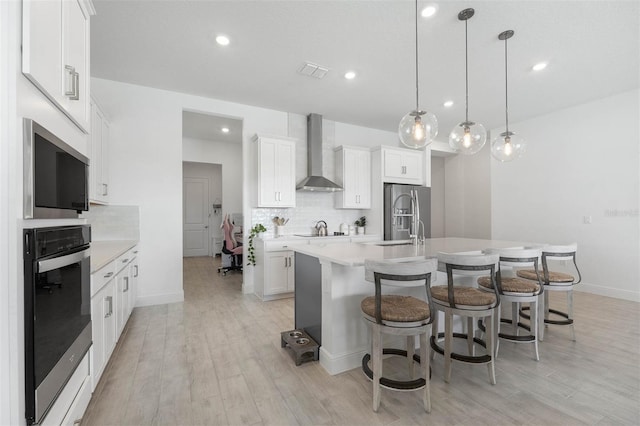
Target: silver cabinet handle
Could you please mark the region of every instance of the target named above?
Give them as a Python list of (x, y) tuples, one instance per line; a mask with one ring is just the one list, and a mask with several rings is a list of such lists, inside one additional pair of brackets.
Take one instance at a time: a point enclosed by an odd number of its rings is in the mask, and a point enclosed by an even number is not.
[(105, 280), (107, 278), (111, 278), (109, 277), (113, 276), (114, 272), (110, 272), (105, 275), (104, 276)]
[(287, 259), (285, 256), (284, 261), (284, 267), (286, 268), (288, 266), (287, 263)]
[(103, 189), (102, 194), (103, 196), (107, 196), (108, 194), (108, 184), (104, 183), (102, 185)]
[(65, 65), (65, 70), (71, 78), (71, 90), (66, 90), (65, 95), (71, 100), (79, 100), (79, 73), (75, 71), (75, 67), (69, 65)]
[(123, 288), (123, 293), (125, 293), (129, 291), (129, 277), (124, 277), (125, 283), (126, 285), (124, 289)]
[(105, 315), (105, 318), (108, 318), (112, 316), (113, 312), (113, 300), (112, 296), (108, 296), (105, 298), (105, 302), (108, 302), (109, 309)]
[(134, 265), (135, 270), (134, 277), (138, 277), (138, 265)]
[(130, 260), (128, 258), (123, 260), (122, 259), (122, 263), (126, 263)]

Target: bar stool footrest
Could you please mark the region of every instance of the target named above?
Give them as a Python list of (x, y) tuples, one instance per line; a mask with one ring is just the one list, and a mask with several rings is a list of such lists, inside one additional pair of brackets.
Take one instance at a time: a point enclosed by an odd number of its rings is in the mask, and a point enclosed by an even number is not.
[[(491, 362), (492, 358), (489, 354), (485, 355), (475, 356), (459, 354), (451, 351), (451, 358), (458, 361), (477, 364), (487, 363)], [(437, 344), (436, 336), (431, 336), (430, 342), (432, 349), (439, 353), (439, 354), (444, 355), (445, 352), (443, 348)], [(478, 344), (485, 348), (486, 348), (486, 342), (480, 338), (474, 337), (473, 339), (474, 343)], [(456, 338), (467, 339), (468, 335), (464, 333), (453, 333), (453, 337)], [(438, 338), (444, 338), (444, 333), (438, 333)]]
[[(401, 381), (380, 377), (380, 385), (386, 388), (394, 390), (417, 390), (425, 387), (426, 383), (424, 377), (409, 381)], [(365, 375), (371, 380), (373, 380), (373, 373), (368, 364), (371, 358), (371, 355), (367, 353), (362, 357), (362, 369)], [(407, 351), (393, 348), (383, 348), (383, 355), (397, 355), (407, 357)], [(414, 353), (413, 358), (414, 362), (420, 363), (420, 356)], [(428, 375), (431, 379), (431, 368)]]
[[(569, 325), (573, 324), (573, 319), (569, 318), (569, 314), (555, 309), (549, 309), (549, 313), (557, 315), (567, 319), (563, 320), (544, 319), (544, 323), (548, 324), (563, 325)], [(527, 319), (530, 319), (530, 316), (523, 311), (529, 311), (529, 307), (522, 307), (520, 310), (520, 316)]]

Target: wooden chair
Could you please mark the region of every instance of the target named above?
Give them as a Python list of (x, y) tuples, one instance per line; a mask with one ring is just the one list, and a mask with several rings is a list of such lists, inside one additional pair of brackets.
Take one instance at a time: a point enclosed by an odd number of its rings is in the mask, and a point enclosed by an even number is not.
[[(426, 259), (414, 262), (396, 262), (365, 260), (365, 280), (375, 283), (375, 295), (362, 299), (361, 306), (364, 319), (371, 329), (371, 353), (364, 356), (362, 362), (363, 371), (373, 382), (373, 410), (377, 412), (380, 404), (381, 388), (406, 391), (423, 389), (422, 399), (425, 411), (431, 412), (430, 391), (430, 358), (428, 352), (428, 338), (430, 334), (431, 310), (428, 302), (427, 291), (431, 276), (437, 269), (437, 259)], [(407, 357), (412, 380), (406, 381), (392, 380), (382, 376), (383, 354), (393, 354)], [(425, 286), (424, 300), (404, 295), (382, 294), (382, 286), (405, 287)], [(406, 336), (406, 350), (382, 347), (382, 334)], [(414, 361), (420, 362), (420, 377), (414, 380)], [(420, 337), (420, 355), (415, 355), (415, 335)]]
[[(435, 311), (433, 315), (431, 343), (432, 355), (436, 352), (444, 356), (444, 381), (450, 383), (452, 360), (477, 364), (487, 364), (490, 381), (491, 385), (496, 383), (495, 369), (495, 348), (498, 314), (500, 299), (495, 281), (496, 270), (499, 266), (499, 256), (495, 254), (483, 255), (438, 253), (438, 261), (446, 267), (447, 279), (447, 285), (433, 286), (428, 287), (430, 301)], [(458, 275), (484, 275), (488, 272), (493, 284), (493, 292), (487, 292), (471, 286), (456, 285), (453, 276), (455, 270)], [(467, 333), (453, 333), (453, 318), (454, 314), (467, 319)], [(485, 322), (486, 326), (485, 341), (474, 336), (474, 319), (489, 319)], [(453, 338), (467, 339), (468, 355), (452, 352)], [(438, 311), (443, 311), (445, 319), (445, 333), (438, 333)], [(475, 343), (486, 348), (486, 355), (475, 356)], [(437, 341), (444, 337), (445, 348), (440, 347)]]
[[(573, 286), (581, 282), (581, 275), (576, 262), (577, 243), (566, 245), (545, 246), (542, 250), (541, 258), (542, 268), (542, 278), (545, 291), (544, 294), (544, 324), (569, 325), (571, 328), (571, 340), (576, 341), (575, 334), (573, 316)], [(567, 296), (567, 312), (549, 308), (549, 292), (554, 291), (565, 292)], [(569, 273), (551, 270), (549, 264), (555, 261), (566, 261), (571, 260), (578, 277), (577, 281), (574, 276)], [(530, 280), (535, 280), (538, 275), (540, 275), (540, 271), (534, 269), (518, 270), (516, 276)], [(520, 315), (525, 318), (531, 318), (526, 312), (530, 310), (525, 307), (521, 309)], [(551, 313), (563, 319), (554, 319), (550, 318)], [(541, 330), (541, 336), (545, 332)]]
[[(499, 254), (500, 258), (500, 269), (496, 276), (495, 281), (503, 308), (506, 303), (511, 305), (511, 319), (501, 318), (500, 322), (512, 324), (512, 334), (500, 332), (500, 324), (498, 330), (499, 338), (518, 343), (534, 343), (534, 359), (539, 361), (539, 350), (538, 346), (539, 324), (538, 317), (540, 297), (543, 293), (543, 287), (540, 277), (542, 273), (536, 275), (537, 280), (528, 280), (514, 276), (513, 268), (532, 267), (537, 271), (541, 250), (533, 248), (526, 249), (508, 249), (492, 250), (488, 253)], [(530, 308), (531, 320), (529, 325), (519, 322), (519, 310), (522, 303), (528, 303)], [(479, 289), (494, 292), (493, 280), (488, 276), (478, 278)], [(524, 335), (519, 334), (521, 327), (529, 332)], [(498, 352), (500, 340), (496, 344), (496, 358)], [(483, 324), (479, 322), (479, 327), (483, 329)]]

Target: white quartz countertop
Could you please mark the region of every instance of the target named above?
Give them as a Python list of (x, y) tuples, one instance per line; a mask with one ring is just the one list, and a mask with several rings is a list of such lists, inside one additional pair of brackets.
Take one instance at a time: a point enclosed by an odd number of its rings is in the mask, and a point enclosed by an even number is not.
[(270, 235), (269, 236), (261, 235), (259, 238), (264, 241), (289, 242), (296, 243), (294, 242), (299, 242), (303, 243), (309, 241), (325, 241), (330, 244), (332, 240), (342, 242), (346, 240), (363, 240), (380, 239), (380, 235), (365, 234), (343, 235), (330, 235), (321, 237), (302, 234), (292, 234), (275, 237)]
[(91, 273), (95, 272), (114, 260), (119, 256), (126, 252), (139, 243), (135, 240), (115, 240), (113, 241), (91, 241)]
[(460, 238), (433, 238), (426, 239), (424, 245), (390, 245), (398, 242), (386, 241), (378, 242), (385, 245), (378, 245), (374, 242), (359, 243), (355, 242), (344, 243), (340, 242), (332, 243), (328, 240), (326, 244), (291, 244), (290, 249), (300, 253), (315, 257), (322, 261), (326, 261), (347, 266), (359, 266), (364, 265), (364, 259), (391, 259), (399, 261), (408, 261), (428, 257), (436, 257), (438, 252), (455, 253), (473, 252), (493, 248), (514, 248), (534, 245), (534, 243), (496, 240), (491, 240)]

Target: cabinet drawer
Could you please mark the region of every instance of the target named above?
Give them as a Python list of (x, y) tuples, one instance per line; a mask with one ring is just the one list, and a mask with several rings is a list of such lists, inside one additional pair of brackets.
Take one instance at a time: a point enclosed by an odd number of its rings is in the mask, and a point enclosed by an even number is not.
[(111, 262), (105, 266), (91, 275), (91, 298), (107, 283), (114, 278), (116, 271), (115, 262)]
[(134, 252), (135, 248), (133, 248), (118, 257), (115, 261), (116, 267), (116, 273), (120, 271), (125, 267), (133, 260), (135, 256)]
[[(264, 250), (268, 252), (275, 251), (283, 251), (290, 250), (290, 245), (293, 244), (291, 241), (264, 241)], [(295, 244), (307, 243), (307, 241), (302, 240), (300, 241), (295, 241)]]

